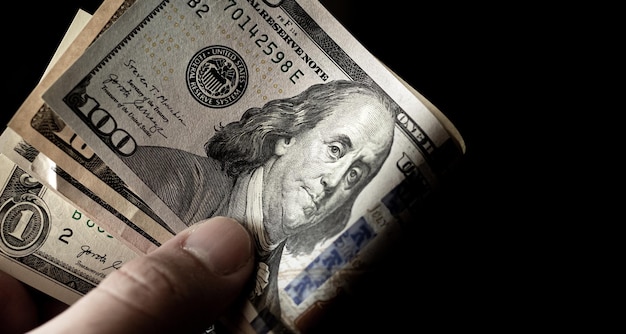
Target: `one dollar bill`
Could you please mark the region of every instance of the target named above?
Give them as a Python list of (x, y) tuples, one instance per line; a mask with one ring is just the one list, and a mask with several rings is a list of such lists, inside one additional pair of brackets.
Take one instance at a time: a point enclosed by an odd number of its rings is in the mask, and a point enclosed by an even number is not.
[(66, 303), (71, 304), (95, 287), (104, 278), (130, 260), (138, 256), (136, 252), (112, 236), (69, 201), (45, 186), (30, 174), (5, 156), (0, 154), (0, 269), (28, 284)]

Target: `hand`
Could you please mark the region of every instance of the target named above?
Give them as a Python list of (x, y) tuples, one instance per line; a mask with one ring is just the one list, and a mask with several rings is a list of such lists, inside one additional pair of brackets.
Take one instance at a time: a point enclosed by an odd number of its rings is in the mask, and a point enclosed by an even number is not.
[[(248, 291), (243, 291), (250, 279), (254, 265), (253, 243), (246, 229), (231, 218), (217, 217), (195, 225), (178, 234), (151, 253), (128, 262), (120, 269), (110, 274), (95, 288), (57, 316), (34, 329), (31, 333), (151, 333), (164, 332), (201, 333), (229, 310), (238, 301), (242, 301)], [(34, 321), (20, 306), (33, 308), (30, 301), (16, 299), (28, 296), (17, 290), (0, 292), (0, 296), (18, 294), (11, 299), (19, 304), (9, 304), (3, 298), (0, 319), (10, 321)], [(1, 289), (8, 287), (10, 276), (0, 273)], [(25, 319), (14, 318), (26, 315)]]

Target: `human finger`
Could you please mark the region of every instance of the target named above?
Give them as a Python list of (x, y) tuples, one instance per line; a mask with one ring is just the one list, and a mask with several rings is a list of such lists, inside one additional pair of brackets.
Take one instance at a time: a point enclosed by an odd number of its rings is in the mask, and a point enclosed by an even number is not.
[(32, 333), (51, 333), (70, 332), (93, 333), (186, 332), (200, 332), (214, 322), (241, 296), (254, 267), (254, 247), (249, 234), (241, 224), (229, 218), (217, 217), (194, 225), (169, 240), (153, 252), (129, 262), (108, 276), (95, 288), (60, 315), (36, 329)]

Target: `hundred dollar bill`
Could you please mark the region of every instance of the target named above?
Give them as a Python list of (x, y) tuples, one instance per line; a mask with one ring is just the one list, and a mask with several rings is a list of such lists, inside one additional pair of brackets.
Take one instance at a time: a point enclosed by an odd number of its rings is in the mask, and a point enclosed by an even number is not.
[(126, 182), (177, 232), (189, 223), (181, 213), (163, 200), (146, 181), (150, 176), (141, 176), (133, 160), (139, 147), (161, 146), (205, 156), (204, 146), (220, 126), (239, 121), (242, 114), (250, 108), (257, 108), (269, 101), (294, 96), (312, 85), (340, 79), (347, 79), (383, 88), (397, 106), (396, 125), (401, 138), (395, 146), (406, 144), (407, 155), (420, 166), (424, 160), (433, 177), (446, 165), (436, 159), (451, 140), (449, 133), (433, 113), (345, 31), (319, 3), (308, 1), (191, 1), (184, 3), (142, 0), (137, 2), (117, 21), (113, 32), (105, 31), (83, 56), (45, 93), (44, 99), (87, 143)]
[(30, 174), (5, 156), (0, 154), (0, 247), (0, 269), (22, 281), (70, 305), (96, 286), (105, 277), (128, 261), (136, 257), (137, 253), (112, 236), (66, 199), (51, 191)]
[[(42, 100), (41, 94), (93, 41), (97, 36), (117, 19), (133, 1), (105, 0), (87, 22), (74, 22), (78, 19), (85, 19), (85, 15), (75, 18), (40, 82), (20, 107), (9, 123), (9, 127), (17, 132), (18, 136), (37, 151), (44, 154), (31, 155), (31, 167), (43, 177), (58, 178), (76, 186), (57, 190), (70, 198), (77, 206), (90, 211), (107, 210), (125, 218), (121, 220), (125, 225), (115, 224), (109, 220), (100, 219), (105, 228), (117, 237), (144, 251), (159, 245), (171, 237), (173, 233), (147, 205), (98, 158), (94, 153)], [(98, 209), (92, 204), (94, 200), (107, 204)], [(6, 149), (15, 147), (7, 144)], [(81, 189), (82, 193), (75, 190)]]
[[(47, 91), (43, 98), (71, 129), (72, 138), (82, 138), (88, 147), (163, 220), (174, 233), (202, 218), (221, 214), (236, 217), (254, 232), (259, 251), (257, 283), (250, 297), (252, 309), (243, 310), (244, 317), (257, 332), (285, 329), (301, 331), (313, 320), (320, 304), (332, 300), (339, 290), (349, 284), (351, 272), (373, 254), (381, 253), (386, 236), (409, 211), (435, 188), (439, 178), (464, 149), (459, 133), (431, 104), (402, 83), (348, 34), (317, 1), (194, 1), (180, 2), (141, 0), (132, 5)], [(86, 183), (98, 173), (92, 173), (80, 181)]]

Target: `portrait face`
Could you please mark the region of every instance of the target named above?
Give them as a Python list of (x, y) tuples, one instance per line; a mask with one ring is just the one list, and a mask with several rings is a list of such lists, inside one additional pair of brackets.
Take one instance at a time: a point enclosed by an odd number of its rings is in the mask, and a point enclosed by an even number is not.
[(265, 168), (263, 192), (263, 203), (266, 226), (270, 239), (274, 242), (324, 220), (337, 209), (350, 210), (346, 202), (365, 187), (381, 167), (389, 151), (393, 137), (394, 124), (389, 111), (379, 101), (372, 97), (356, 94), (341, 103), (334, 112), (322, 120), (312, 129), (294, 137), (279, 140), (275, 149), (276, 159)]

